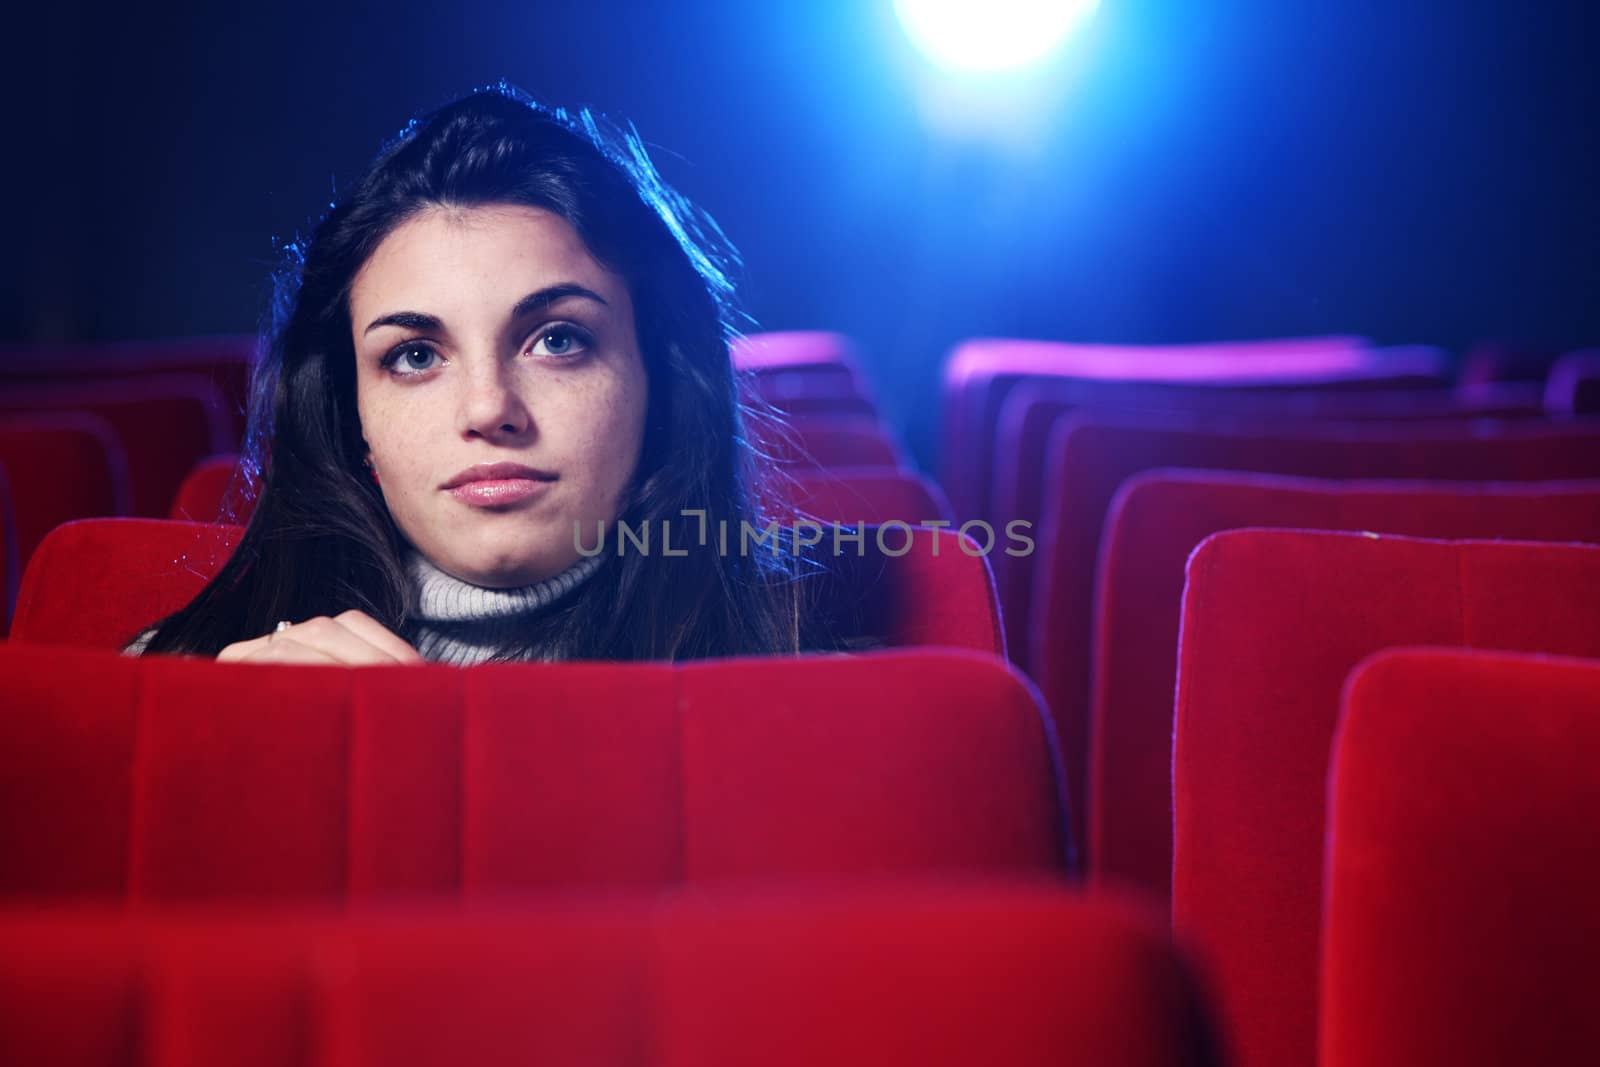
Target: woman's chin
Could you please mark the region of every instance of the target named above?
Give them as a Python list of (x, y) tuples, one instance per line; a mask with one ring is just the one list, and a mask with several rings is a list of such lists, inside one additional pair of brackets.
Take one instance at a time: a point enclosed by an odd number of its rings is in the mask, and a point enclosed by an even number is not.
[(570, 567), (574, 561), (540, 559), (536, 560), (515, 560), (469, 563), (463, 561), (461, 565), (446, 565), (441, 568), (468, 583), (486, 588), (499, 589), (511, 589), (529, 586), (556, 576)]

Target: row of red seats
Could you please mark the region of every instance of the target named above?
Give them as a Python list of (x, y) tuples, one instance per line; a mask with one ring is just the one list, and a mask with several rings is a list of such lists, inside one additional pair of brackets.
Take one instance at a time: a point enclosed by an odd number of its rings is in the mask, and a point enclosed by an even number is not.
[[(1600, 627), (1584, 606), (1594, 601), (1596, 549), (1489, 555), (1505, 572), (1466, 581), (1475, 551), (1444, 545), (1437, 575), (1417, 559), (1383, 565), (1360, 555), (1370, 537), (1294, 553), (1299, 535), (1271, 535), (1221, 576), (1182, 575), (1185, 558), (1202, 542), (1193, 569), (1246, 533), (1217, 534), (1237, 527), (1274, 526), (1440, 536), (1600, 542), (1600, 484), (1544, 480), (1600, 476), (1600, 432), (1580, 425), (1483, 426), (1481, 418), (1537, 420), (1548, 397), (1576, 395), (1572, 380), (1553, 376), (1543, 391), (1508, 385), (1455, 394), (1429, 384), (1416, 355), (1397, 362), (1334, 339), (1325, 345), (1145, 353), (1063, 346), (967, 345), (947, 365), (946, 478), (960, 516), (1041, 520), (1039, 559), (997, 559), (1007, 628), (1042, 688), (1062, 739), (1068, 783), (1090, 785), (1073, 810), (1086, 814), (1092, 877), (1172, 893), (1175, 929), (1198, 946), (1216, 981), (1225, 1029), (1243, 1064), (1317, 1061), (1319, 929), (1342, 935), (1319, 907), (1321, 857), (1349, 855), (1323, 833), (1322, 791), (1341, 682), (1362, 656), (1391, 644), (1429, 642), (1600, 655)], [(1524, 1025), (1492, 995), (1578, 975), (1582, 952), (1554, 965), (1511, 940), (1517, 918), (1496, 928), (1503, 982), (1471, 981), (1486, 965), (1459, 951), (1443, 957), (1469, 977), (1413, 952), (1401, 968), (1413, 984), (1379, 983), (1392, 1002), (1382, 1004), (1362, 986), (1403, 935), (1392, 921), (1366, 944), (1360, 964), (1325, 971), (1322, 1003), (1361, 1009), (1322, 1018), (1323, 1062), (1467, 1062), (1518, 1035), (1568, 1056), (1587, 1046), (1569, 1008), (1530, 1017), (1567, 1026)], [(1598, 942), (1561, 884), (1570, 874), (1555, 863), (1516, 884), (1591, 952)], [(1458, 881), (1449, 890), (1464, 905), (1434, 923), (1439, 938), (1470, 934), (1476, 886)], [(1377, 870), (1357, 856), (1366, 884), (1405, 898), (1408, 863)], [(1358, 483), (1267, 476), (1459, 479), (1466, 484)], [(1436, 830), (1459, 843), (1473, 825), (1471, 809), (1439, 817)], [(1540, 844), (1546, 858), (1562, 854), (1559, 823)], [(1394, 791), (1369, 819), (1395, 818)], [(1431, 905), (1421, 893), (1404, 906), (1411, 919)], [(1578, 862), (1577, 882), (1593, 887), (1592, 863)], [(1511, 479), (1537, 482), (1521, 488), (1483, 483)], [(1568, 415), (1581, 407), (1559, 401), (1548, 410)]]
[(0, 1045), (13, 1063), (174, 1067), (182, 1065), (487, 1067), (528, 1064), (698, 1067), (829, 1064), (892, 1067), (1040, 1066), (1074, 1062), (1131, 1067), (1199, 1067), (1209, 1064), (1203, 1010), (1157, 919), (1118, 900), (1048, 888), (896, 885), (834, 890), (719, 890), (643, 898), (621, 894), (586, 900), (539, 898), (464, 911), (415, 905), (353, 915), (127, 914), (87, 908), (0, 912)]
[(266, 668), (13, 643), (0, 647), (0, 686), (12, 699), (0, 726), (0, 896), (122, 898), (150, 904), (212, 899), (362, 901), (420, 892), (475, 898), (527, 889), (653, 886), (787, 876), (1063, 873), (1069, 863), (1053, 750), (1032, 689), (993, 656), (908, 650), (860, 657), (740, 659), (694, 664), (517, 664), (463, 671), (440, 666), (371, 670)]
[[(1324, 834), (1329, 762), (1340, 714), (1351, 673), (1368, 657), (1398, 646), (1425, 645), (1599, 658), (1600, 546), (1442, 540), (1314, 531), (1236, 530), (1209, 536), (1189, 561), (1178, 650), (1175, 730), (1172, 743), (1173, 850), (1172, 899), (1174, 929), (1196, 946), (1214, 978), (1223, 1023), (1242, 1066), (1316, 1062), (1325, 855), (1343, 846)], [(1520, 885), (1530, 911), (1559, 906), (1574, 879), (1594, 887), (1597, 870), (1588, 846), (1557, 838), (1568, 823), (1477, 824), (1481, 801), (1458, 812), (1443, 808), (1460, 790), (1432, 791), (1431, 780), (1468, 773), (1453, 764), (1453, 723), (1441, 718), (1437, 735), (1408, 742), (1414, 764), (1390, 769), (1410, 781), (1385, 784), (1383, 805), (1397, 829), (1411, 816), (1397, 795), (1428, 807), (1454, 836), (1506, 859), (1519, 851), (1571, 860), (1531, 867), (1518, 858), (1505, 873)], [(1567, 741), (1517, 717), (1536, 709), (1532, 703), (1506, 706), (1503, 731), (1526, 734), (1477, 785), (1514, 812), (1526, 811), (1524, 795), (1573, 777)], [(1464, 878), (1453, 885), (1454, 911), (1443, 898), (1430, 901), (1456, 923), (1501, 899), (1502, 889)], [(1472, 975), (1445, 975), (1437, 988), (1416, 989), (1412, 997), (1449, 1003)], [(1401, 896), (1422, 888), (1404, 882), (1412, 866), (1365, 873)], [(1547, 966), (1536, 950), (1512, 956), (1517, 974)], [(1590, 785), (1570, 793), (1573, 804), (1594, 798), (1594, 764), (1582, 771)], [(1478, 858), (1456, 857), (1449, 865), (1481, 874)], [(1515, 763), (1516, 751), (1542, 751), (1539, 764)], [(1502, 931), (1525, 920), (1516, 914), (1496, 917)], [(1549, 920), (1528, 915), (1531, 931)]]
[[(671, 666), (516, 665), (470, 672), (418, 667), (346, 672), (142, 660), (13, 645), (0, 651), (6, 690), (22, 697), (6, 722), (3, 853), (19, 876), (4, 892), (40, 903), (74, 897), (141, 901), (375, 900), (399, 890), (488, 899), (512, 889), (674, 884), (816, 874), (1048, 873), (1064, 863), (1045, 731), (1027, 687), (993, 660), (935, 653)], [(1572, 618), (1600, 589), (1600, 550), (1576, 546), (1420, 541), (1298, 531), (1236, 531), (1211, 537), (1192, 563), (1180, 665), (1175, 926), (1210, 972), (1237, 1063), (1313, 1062), (1320, 1039), (1324, 1063), (1490, 1063), (1512, 1048), (1537, 1048), (1565, 1062), (1596, 1038), (1581, 980), (1600, 941), (1591, 906), (1600, 871), (1587, 844), (1600, 803), (1592, 768), (1600, 750), (1600, 662), (1381, 650), (1408, 641), (1596, 652)], [(27, 912), (12, 927), (26, 993), (41, 973), (80, 982), (86, 957), (123, 975), (133, 966), (102, 918)], [(1018, 934), (1042, 967), (1077, 969), (1062, 945), (1026, 924)], [(1014, 1062), (1041, 1062), (1065, 1052), (1031, 1018)], [(219, 936), (257, 945), (273, 931), (295, 944), (295, 927), (258, 917)], [(459, 943), (449, 929), (397, 938), (395, 953)], [(201, 1004), (177, 1020), (226, 1040), (227, 1028)], [(1382, 613), (1345, 595), (1351, 586), (1396, 590)], [(927, 915), (902, 885), (880, 911)], [(983, 999), (950, 1008), (959, 1026), (990, 1017)], [(786, 975), (821, 985), (817, 970), (785, 952)], [(912, 966), (931, 944), (913, 938), (891, 965)], [(1511, 587), (1529, 599), (1519, 612), (1495, 614)], [(1114, 1006), (1126, 1021), (1151, 1009), (1137, 998)], [(951, 922), (981, 942), (970, 906)], [(61, 677), (107, 679), (92, 689), (60, 686)], [(216, 940), (195, 962), (216, 972)], [(244, 1010), (273, 1012), (273, 1003), (246, 996)], [(798, 922), (790, 896), (776, 925)], [(548, 694), (530, 716), (523, 693)], [(1334, 761), (1330, 807), (1320, 787)], [(1316, 620), (1318, 641), (1295, 630)], [(964, 982), (950, 996), (981, 996)]]
[(1205, 344), (1145, 346), (1069, 344), (1037, 341), (973, 340), (956, 347), (944, 364), (941, 479), (961, 518), (998, 517), (989, 509), (1014, 503), (996, 492), (1014, 493), (1015, 482), (1032, 483), (1051, 422), (1070, 409), (1087, 406), (1135, 411), (1184, 411), (1347, 420), (1509, 418), (1545, 415), (1558, 419), (1600, 411), (1591, 401), (1600, 373), (1596, 352), (1574, 352), (1551, 368), (1545, 387), (1486, 381), (1465, 382), (1456, 392), (1446, 390), (1453, 376), (1444, 353), (1423, 347), (1372, 349), (1359, 337), (1340, 336)]

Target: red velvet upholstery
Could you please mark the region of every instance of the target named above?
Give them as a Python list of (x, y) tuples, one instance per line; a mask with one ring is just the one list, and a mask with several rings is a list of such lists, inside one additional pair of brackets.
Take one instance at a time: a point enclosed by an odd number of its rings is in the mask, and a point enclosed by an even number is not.
[(1009, 390), (1026, 380), (1071, 378), (1103, 382), (1252, 382), (1363, 377), (1391, 385), (1409, 382), (1428, 386), (1444, 380), (1445, 370), (1438, 356), (1402, 358), (1381, 369), (1373, 364), (1387, 361), (1373, 355), (1359, 337), (1328, 337), (1185, 345), (1142, 346), (1069, 344), (1047, 341), (976, 339), (962, 343), (950, 354), (943, 368), (943, 439), (941, 449), (941, 480), (962, 519), (985, 517), (999, 415)]
[(1360, 660), (1388, 646), (1419, 643), (1593, 656), (1600, 653), (1600, 548), (1570, 545), (1418, 540), (1363, 534), (1248, 529), (1217, 534), (1203, 542), (1189, 562), (1180, 641), (1174, 767), (1174, 925), (1203, 951), (1217, 982), (1222, 1018), (1234, 1038), (1240, 1067), (1314, 1062), (1325, 789), (1330, 751), (1344, 679)]
[(225, 412), (226, 401), (214, 382), (198, 375), (167, 375), (93, 384), (9, 386), (0, 393), (0, 412), (37, 414), (84, 410), (102, 418), (113, 428), (127, 458), (131, 507), (136, 515), (165, 516), (186, 473), (204, 456), (238, 447)]
[(127, 518), (79, 520), (56, 528), (40, 544), (24, 573), (13, 619), (12, 640), (119, 649), (150, 623), (177, 610), (190, 601), (226, 561), (242, 532), (238, 527)]
[(1013, 616), (1005, 616), (1012, 649), (1024, 638), (1031, 644), (1024, 666), (1040, 684), (1057, 722), (1070, 782), (1083, 782), (1094, 609), (1094, 579), (1107, 512), (1119, 485), (1141, 471), (1169, 466), (1321, 477), (1507, 481), (1600, 477), (1600, 427), (1555, 429), (1549, 427), (1490, 424), (1469, 427), (1316, 425), (1287, 427), (1248, 419), (1192, 416), (1118, 416), (1076, 412), (1060, 421), (1051, 441), (1051, 494), (1045, 526), (1038, 534), (1041, 571), (1025, 631), (1019, 639)]
[[(1088, 836), (1091, 873), (1132, 882), (1163, 897), (1169, 892), (1171, 867), (1171, 747), (1178, 638), (1185, 563), (1196, 546), (1212, 533), (1246, 526), (1358, 531), (1429, 537), (1600, 542), (1600, 482), (1509, 484), (1333, 481), (1162, 469), (1141, 474), (1122, 484), (1108, 516), (1098, 577), (1093, 692), (1089, 728)], [(1053, 693), (1058, 720), (1077, 694)]]
[(16, 525), (12, 507), (12, 498), (5, 466), (0, 465), (0, 637), (9, 629), (11, 612), (14, 604), (21, 567), (17, 544)]
[(1516, 381), (1525, 382), (1541, 382), (1546, 380), (1552, 365), (1564, 352), (1561, 346), (1519, 339), (1511, 340), (1501, 339), (1480, 341), (1467, 350), (1461, 359), (1457, 381), (1467, 387), (1488, 383)]
[(731, 361), (736, 370), (746, 372), (844, 367), (853, 371), (858, 368), (858, 360), (853, 342), (844, 334), (822, 331), (770, 331), (744, 335), (733, 342), (730, 349)]
[(462, 670), (436, 666), (351, 669), (260, 666), (12, 644), (0, 646), (0, 686), (9, 704), (0, 724), (0, 892), (13, 897), (116, 897), (139, 903), (206, 899), (363, 900), (406, 891), (471, 896), (538, 887), (658, 886), (730, 878), (954, 872), (1060, 872), (1067, 860), (1053, 750), (1032, 688), (992, 656), (945, 651), (661, 664), (513, 664)]
[[(1165, 383), (1035, 379), (1022, 382), (1008, 392), (999, 415), (987, 513), (1004, 521), (1021, 520), (1041, 526), (1050, 488), (1046, 481), (1051, 431), (1060, 419), (1075, 409), (1090, 408), (1102, 413), (1177, 412), (1286, 420), (1422, 423), (1463, 423), (1487, 418), (1528, 419), (1543, 416), (1543, 387), (1529, 384), (1496, 384), (1455, 391), (1436, 388), (1406, 390), (1341, 388), (1339, 382), (1315, 381), (1299, 384), (1228, 388), (1214, 383)], [(996, 569), (1003, 610), (1007, 618), (1022, 621), (1032, 580), (1039, 575), (1036, 559), (999, 559)]]
[[(242, 532), (236, 527), (157, 520), (83, 520), (56, 529), (40, 546), (22, 579), (12, 633), (14, 640), (118, 649), (150, 623), (183, 607), (222, 566)], [(842, 634), (871, 638), (892, 647), (942, 645), (1005, 655), (1005, 643), (986, 557), (974, 554), (982, 547), (951, 530), (881, 528), (865, 527), (859, 549), (841, 535), (831, 575), (817, 593), (818, 608)], [(834, 531), (824, 528), (822, 545), (833, 547)]]
[(634, 1064), (649, 1067), (833, 1064), (878, 1067), (995, 1064), (1017, 1067), (1075, 1062), (1141, 1067), (1186, 1067), (1207, 1062), (1205, 1025), (1193, 982), (1157, 922), (1119, 900), (1039, 887), (872, 886), (846, 891), (682, 893), (663, 898), (627, 895), (586, 903), (544, 899), (520, 908), (455, 912), (421, 908), (343, 917), (311, 912), (260, 918), (233, 912), (159, 916), (84, 910), (0, 913), (0, 1042), (14, 1063), (87, 1066), (225, 1064), (243, 1067), (363, 1067), (367, 1065)]
[(127, 460), (113, 430), (103, 419), (78, 411), (45, 415), (0, 417), (0, 463), (7, 471), (15, 504), (20, 558), (25, 562), (47, 533), (56, 526), (73, 519), (124, 514), (129, 509)]
[(741, 372), (741, 387), (756, 400), (793, 416), (820, 414), (877, 417), (877, 409), (863, 375), (853, 343), (841, 334), (815, 331), (753, 333), (735, 341), (730, 352), (735, 369)]
[(1600, 853), (1594, 848), (1600, 813), (1600, 662), (1505, 655), (1408, 650), (1387, 652), (1367, 661), (1348, 682), (1331, 775), (1320, 1050), (1322, 1067), (1486, 1067), (1503, 1063), (1592, 1063), (1600, 1046), (1600, 1016), (1595, 1009), (1595, 969), (1600, 950)]
[(1563, 416), (1580, 415), (1600, 415), (1600, 349), (1571, 353), (1559, 359), (1551, 369), (1545, 394), (1546, 409), (1553, 415)]
[(916, 524), (928, 521), (951, 521), (951, 508), (941, 489), (923, 475), (902, 469), (879, 467), (840, 467), (814, 472), (795, 472), (787, 488), (788, 504), (797, 512), (828, 522), (866, 523), (877, 524), (894, 521)]
[[(235, 490), (235, 482), (240, 456), (236, 453), (222, 453), (203, 460), (193, 467), (182, 483), (167, 517), (179, 521), (209, 522), (230, 521), (238, 525), (246, 525), (253, 510), (254, 500), (242, 484)], [(235, 491), (239, 494), (230, 502), (229, 490)], [(232, 512), (225, 517), (225, 510)]]
[(809, 415), (788, 419), (786, 425), (769, 427), (758, 431), (759, 447), (781, 465), (804, 468), (860, 467), (865, 466), (908, 467), (907, 462), (899, 443), (883, 425), (876, 420), (859, 416), (827, 415)]
[(219, 413), (227, 428), (227, 438), (235, 441), (242, 437), (250, 367), (257, 339), (249, 335), (219, 335), (96, 344), (0, 344), (0, 384), (7, 390), (20, 385), (51, 383), (81, 385), (92, 382), (130, 384), (142, 378), (177, 374), (203, 377), (220, 390), (224, 401)]
[(749, 376), (747, 402), (770, 408), (781, 417), (787, 418), (819, 415), (864, 417), (876, 420), (881, 417), (877, 405), (867, 397), (853, 375), (830, 368), (826, 372), (813, 370), (762, 372)]

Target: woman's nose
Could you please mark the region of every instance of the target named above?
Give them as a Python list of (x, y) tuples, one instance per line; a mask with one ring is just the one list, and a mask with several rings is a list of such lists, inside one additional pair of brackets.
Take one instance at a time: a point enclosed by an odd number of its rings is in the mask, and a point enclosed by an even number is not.
[(491, 365), (479, 367), (469, 372), (461, 407), (461, 423), (464, 436), (494, 439), (523, 435), (532, 427), (532, 416), (516, 382), (514, 369), (500, 360), (494, 360)]

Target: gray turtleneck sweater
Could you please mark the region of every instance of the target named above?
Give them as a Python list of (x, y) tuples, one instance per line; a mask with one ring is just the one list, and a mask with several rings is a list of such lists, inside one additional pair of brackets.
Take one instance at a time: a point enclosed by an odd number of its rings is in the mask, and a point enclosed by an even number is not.
[(425, 660), (467, 667), (488, 660), (497, 648), (513, 642), (517, 627), (529, 617), (565, 597), (596, 571), (604, 560), (599, 556), (581, 558), (565, 571), (535, 584), (511, 589), (487, 588), (467, 583), (442, 571), (419, 553), (413, 553), (406, 564), (417, 593), (417, 608), (407, 627), (414, 646)]

